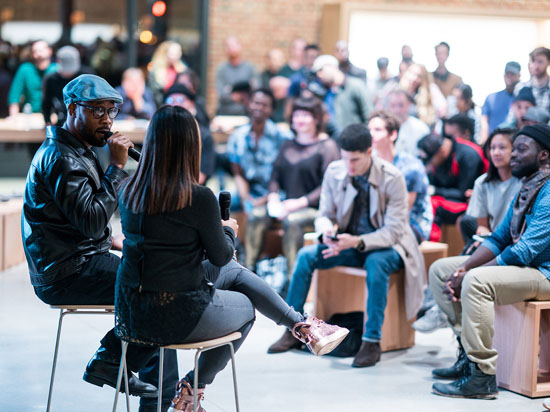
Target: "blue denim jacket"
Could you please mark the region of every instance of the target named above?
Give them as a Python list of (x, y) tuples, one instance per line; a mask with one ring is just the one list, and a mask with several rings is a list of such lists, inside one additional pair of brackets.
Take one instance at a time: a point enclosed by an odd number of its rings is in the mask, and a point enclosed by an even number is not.
[(498, 265), (507, 265), (526, 266), (539, 269), (550, 280), (550, 180), (541, 189), (536, 199), (532, 209), (532, 213), (526, 215), (526, 228), (519, 241), (514, 245), (510, 232), (510, 228), (513, 212), (513, 205), (515, 198), (512, 202), (503, 221), (496, 229), (491, 236), (484, 241), (482, 245), (488, 248), (495, 254)]

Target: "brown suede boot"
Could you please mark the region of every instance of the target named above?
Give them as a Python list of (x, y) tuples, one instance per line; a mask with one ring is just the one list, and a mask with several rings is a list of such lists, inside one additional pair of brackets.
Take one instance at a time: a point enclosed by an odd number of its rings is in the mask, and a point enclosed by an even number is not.
[[(167, 412), (193, 412), (193, 389), (189, 383), (185, 379), (181, 379), (178, 383), (176, 387), (176, 394), (172, 401), (171, 405)], [(197, 412), (207, 412), (200, 406), (200, 401), (204, 399), (204, 389), (197, 389)]]
[(292, 349), (297, 349), (301, 347), (302, 343), (292, 335), (292, 332), (286, 329), (283, 336), (268, 348), (267, 352), (272, 354), (275, 353), (282, 353), (288, 351)]
[(381, 351), (379, 342), (375, 342), (363, 341), (358, 352), (353, 360), (352, 367), (367, 367), (374, 366), (380, 359), (381, 355)]

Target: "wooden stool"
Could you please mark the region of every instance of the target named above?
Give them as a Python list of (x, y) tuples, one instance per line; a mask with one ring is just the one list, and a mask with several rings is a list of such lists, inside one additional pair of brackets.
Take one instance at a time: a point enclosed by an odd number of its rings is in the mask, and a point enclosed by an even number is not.
[(434, 242), (429, 241), (425, 241), (420, 244), (419, 248), (423, 255), (425, 264), (426, 271), (426, 275), (428, 275), (429, 267), (437, 260), (448, 256), (448, 245), (444, 243)]
[[(63, 318), (67, 315), (114, 315), (114, 305), (49, 305), (53, 309), (59, 309), (60, 311), (54, 355), (49, 389), (47, 407), (46, 412), (50, 411), (51, 400), (52, 396), (57, 360), (61, 334)], [(126, 392), (126, 399), (128, 410), (129, 412), (129, 395), (127, 390)], [(126, 371), (125, 370), (126, 388), (128, 388)]]
[[(162, 393), (164, 349), (189, 350), (196, 350), (194, 365), (193, 402), (193, 411), (197, 412), (197, 408), (198, 404), (196, 391), (198, 388), (198, 361), (200, 353), (223, 346), (228, 345), (230, 349), (236, 410), (239, 412), (238, 394), (237, 387), (235, 363), (234, 354), (234, 350), (232, 342), (241, 338), (241, 332), (233, 332), (233, 333), (217, 338), (206, 341), (172, 345), (160, 347), (159, 366), (159, 380), (158, 395), (157, 412), (161, 412), (162, 398)], [(128, 342), (123, 341), (122, 346), (122, 353), (113, 408), (113, 412), (116, 412), (117, 403), (122, 379), (122, 373), (124, 370), (126, 389), (128, 386), (127, 379), (126, 356)], [(127, 406), (128, 412), (129, 412), (129, 406)]]
[(550, 301), (529, 301), (506, 305), (495, 305), (495, 313), (493, 346), (498, 352), (497, 381), (498, 385), (511, 391), (531, 397), (537, 397), (550, 396)]
[(10, 267), (21, 263), (25, 261), (25, 256), (23, 246), (21, 239), (21, 218), (23, 203), (23, 199), (15, 199), (7, 202), (0, 202), (0, 271), (4, 270)]
[[(356, 311), (364, 312), (368, 292), (365, 279), (367, 274), (363, 268), (337, 266), (333, 268), (315, 271), (313, 283), (313, 292), (315, 308), (315, 316), (326, 321), (334, 313), (344, 313)], [(409, 321), (406, 316), (405, 303), (404, 271), (401, 270), (390, 275), (387, 302), (384, 315), (384, 322), (382, 328), (382, 338), (380, 345), (383, 352), (393, 350), (408, 348), (413, 346), (415, 337), (412, 325), (414, 319)]]

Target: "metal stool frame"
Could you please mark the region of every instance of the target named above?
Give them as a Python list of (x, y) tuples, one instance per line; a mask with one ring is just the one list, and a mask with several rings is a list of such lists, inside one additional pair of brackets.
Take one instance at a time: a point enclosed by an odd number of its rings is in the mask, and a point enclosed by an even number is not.
[[(193, 405), (193, 411), (197, 412), (198, 405), (197, 398), (198, 381), (199, 377), (198, 370), (198, 360), (201, 353), (223, 346), (228, 345), (230, 349), (233, 381), (236, 412), (240, 412), (239, 404), (235, 363), (233, 342), (242, 336), (240, 332), (235, 332), (228, 335), (206, 341), (172, 345), (159, 347), (159, 377), (157, 407), (157, 412), (161, 412), (163, 384), (163, 371), (164, 349), (189, 350), (196, 350), (194, 361)], [(126, 359), (126, 354), (128, 345), (128, 341), (122, 341), (122, 353), (113, 408), (113, 412), (116, 412), (117, 405), (123, 370), (125, 376), (127, 376)]]
[[(51, 400), (53, 392), (53, 387), (57, 363), (62, 326), (63, 318), (67, 315), (114, 315), (114, 305), (50, 305), (50, 308), (60, 310), (55, 347), (48, 396), (47, 407), (46, 412), (50, 412)], [(128, 390), (126, 390), (127, 411), (130, 412), (129, 405), (129, 397)], [(124, 372), (125, 380), (126, 384), (125, 388), (128, 388), (128, 379), (126, 369)]]

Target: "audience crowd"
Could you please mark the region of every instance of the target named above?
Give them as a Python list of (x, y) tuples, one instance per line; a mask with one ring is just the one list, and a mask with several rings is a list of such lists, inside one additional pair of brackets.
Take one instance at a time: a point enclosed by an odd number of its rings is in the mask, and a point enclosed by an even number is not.
[[(378, 73), (368, 73), (350, 62), (347, 41), (337, 41), (333, 54), (321, 54), (319, 47), (300, 38), (293, 42), (287, 56), (281, 49), (268, 50), (262, 71), (245, 60), (239, 39), (233, 36), (226, 39), (226, 60), (216, 71), (215, 87), (218, 99), (214, 116), (247, 116), (249, 122), (232, 130), (226, 143), (215, 143), (210, 130), (219, 128), (207, 113), (199, 78), (182, 59), (181, 45), (171, 40), (159, 45), (147, 67), (116, 69), (101, 58), (100, 50), (65, 45), (54, 52), (44, 40), (20, 47), (0, 42), (0, 117), (15, 116), (19, 112), (43, 114), (46, 125), (62, 125), (68, 113), (62, 98), (62, 87), (83, 72), (103, 75), (122, 96), (119, 119), (150, 119), (161, 105), (176, 105), (190, 110), (200, 127), (202, 144), (201, 185), (218, 175), (222, 186), (235, 182), (232, 207), (248, 223), (238, 259), (253, 271), (264, 256), (266, 233), (271, 227), (282, 231), (282, 253), (286, 259), (284, 297), (299, 312), (303, 312), (314, 269), (339, 265), (365, 267), (368, 295), (362, 344), (353, 361), (353, 367), (374, 366), (380, 359), (380, 341), (390, 274), (402, 268), (405, 274), (407, 318), (414, 319), (417, 330), (427, 332), (451, 324), (459, 344), (459, 358), (452, 367), (434, 370), (435, 377), (457, 379), (451, 384), (434, 383), (434, 392), (444, 396), (484, 398), (496, 397), (496, 352), (492, 347), (492, 316), (484, 316), (494, 302), (504, 304), (527, 299), (550, 299), (550, 246), (547, 239), (550, 166), (550, 80), (548, 72), (550, 49), (537, 47), (528, 55), (529, 80), (520, 84), (521, 65), (513, 60), (504, 65), (504, 88), (485, 97), (476, 96), (471, 86), (445, 66), (452, 47), (443, 41), (433, 47), (437, 68), (430, 73), (424, 64), (414, 61), (411, 47), (404, 45), (398, 74), (389, 73), (387, 57), (377, 58)], [(419, 248), (422, 241), (440, 241), (444, 225), (457, 225), (466, 243), (462, 256), (441, 260), (426, 269)], [(268, 349), (274, 354), (302, 346), (292, 333), (287, 332)], [(303, 247), (304, 232), (316, 230), (320, 243)]]

